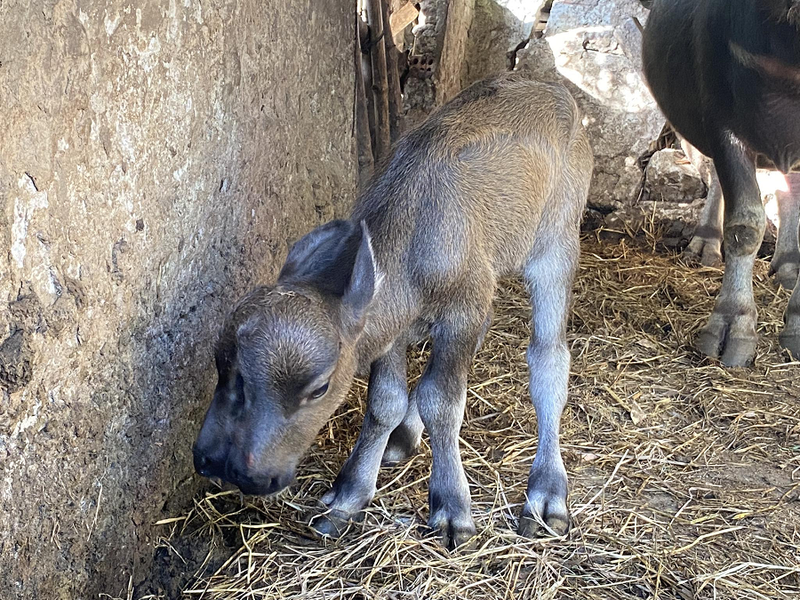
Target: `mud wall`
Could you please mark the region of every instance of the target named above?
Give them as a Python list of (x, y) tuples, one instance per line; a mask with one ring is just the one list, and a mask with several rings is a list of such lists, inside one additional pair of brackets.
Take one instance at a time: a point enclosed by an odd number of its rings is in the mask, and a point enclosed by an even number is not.
[(352, 28), (354, 23), (352, 0), (147, 0), (140, 2), (122, 0), (0, 1), (0, 557), (0, 598), (95, 599), (100, 592), (126, 597), (128, 586), (145, 576), (152, 553), (154, 527), (166, 503), (185, 501), (196, 482), (192, 474), (191, 445), (215, 382), (211, 346), (222, 315), (247, 287), (274, 277), (291, 241), (320, 222), (345, 213), (354, 193)]

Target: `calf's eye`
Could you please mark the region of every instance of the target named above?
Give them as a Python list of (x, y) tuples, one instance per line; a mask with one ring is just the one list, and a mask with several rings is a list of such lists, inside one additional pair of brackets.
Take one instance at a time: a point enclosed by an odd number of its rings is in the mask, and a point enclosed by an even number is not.
[(312, 391), (309, 396), (310, 399), (315, 400), (320, 398), (325, 395), (328, 390), (329, 384), (325, 382), (325, 384), (318, 388)]

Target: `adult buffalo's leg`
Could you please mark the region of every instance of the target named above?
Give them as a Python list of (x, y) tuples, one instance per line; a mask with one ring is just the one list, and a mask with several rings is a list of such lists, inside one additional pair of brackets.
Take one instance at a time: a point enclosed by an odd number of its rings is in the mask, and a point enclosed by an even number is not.
[(752, 275), (755, 258), (762, 241), (765, 227), (765, 215), (756, 178), (754, 159), (730, 132), (717, 142), (714, 154), (714, 162), (725, 199), (724, 220), (724, 230), (725, 268), (721, 290), (709, 321), (700, 332), (697, 342), (698, 350), (710, 357), (717, 358), (726, 366), (743, 366), (749, 364), (755, 356), (757, 340), (756, 328), (757, 320), (757, 310), (753, 296)]
[(786, 289), (793, 290), (796, 285), (800, 268), (800, 246), (798, 242), (798, 223), (800, 219), (800, 173), (792, 173), (785, 176), (786, 189), (776, 191), (776, 197), (779, 215), (779, 225), (775, 253), (770, 264), (770, 272), (774, 275), (777, 282)]
[(684, 253), (685, 257), (691, 261), (698, 262), (706, 266), (722, 266), (722, 251), (723, 212), (724, 200), (719, 180), (715, 169), (711, 167), (708, 174), (708, 189), (706, 201), (698, 225), (692, 238)]
[[(786, 229), (784, 245), (786, 260), (782, 265), (789, 265), (796, 281), (785, 315), (785, 326), (779, 337), (781, 346), (789, 350), (796, 359), (800, 359), (800, 279), (797, 274), (797, 264), (800, 259), (797, 248), (798, 242), (798, 222), (800, 218), (800, 174), (794, 173), (787, 176), (788, 191), (779, 198), (780, 222), (780, 228), (778, 245), (780, 245), (781, 235)], [(776, 259), (780, 255), (776, 247)], [(776, 274), (780, 274), (780, 270), (776, 270)]]

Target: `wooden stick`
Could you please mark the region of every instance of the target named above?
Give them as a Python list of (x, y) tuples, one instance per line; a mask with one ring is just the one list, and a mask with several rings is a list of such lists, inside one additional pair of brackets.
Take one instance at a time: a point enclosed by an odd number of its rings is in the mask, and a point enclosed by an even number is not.
[(374, 165), (367, 100), (364, 85), (362, 66), (363, 57), (361, 43), (360, 23), (363, 22), (357, 12), (355, 35), (356, 36), (354, 57), (355, 61), (355, 121), (357, 149), (359, 191), (364, 190), (372, 174)]
[(376, 138), (374, 148), (377, 163), (389, 154), (391, 143), (391, 131), (389, 123), (389, 103), (387, 69), (385, 45), (381, 39), (384, 33), (382, 22), (382, 0), (368, 0), (366, 4), (367, 20), (370, 27), (370, 52), (372, 64), (372, 85), (376, 117)]
[[(387, 61), (388, 104), (389, 114), (390, 136), (391, 143), (395, 142), (402, 132), (402, 99), (398, 68), (398, 60), (399, 54), (389, 27), (384, 37), (386, 61)], [(382, 19), (385, 29), (387, 23), (391, 23), (389, 15), (387, 0), (381, 0), (382, 8)]]
[[(368, 129), (371, 142), (370, 147), (373, 154), (373, 163), (376, 155), (377, 126), (376, 121), (374, 96), (372, 88), (372, 66), (371, 57), (368, 49), (369, 43), (369, 25), (359, 16), (358, 22), (359, 26), (359, 43), (361, 54), (361, 66), (362, 80), (365, 92), (366, 108), (368, 120)], [(362, 8), (366, 0), (361, 0)]]

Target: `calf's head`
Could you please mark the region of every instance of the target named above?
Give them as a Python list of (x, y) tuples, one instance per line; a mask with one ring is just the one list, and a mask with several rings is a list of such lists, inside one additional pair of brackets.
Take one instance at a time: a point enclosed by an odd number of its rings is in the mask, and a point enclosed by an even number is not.
[(194, 447), (195, 470), (203, 476), (220, 478), (238, 486), (243, 493), (263, 495), (278, 492), (292, 482), (296, 465), (319, 431), (345, 398), (357, 367), (356, 345), (378, 282), (374, 256), (366, 225), (336, 220), (312, 231), (293, 246), (275, 286), (257, 288), (242, 299), (227, 318), (216, 346), (217, 388)]

